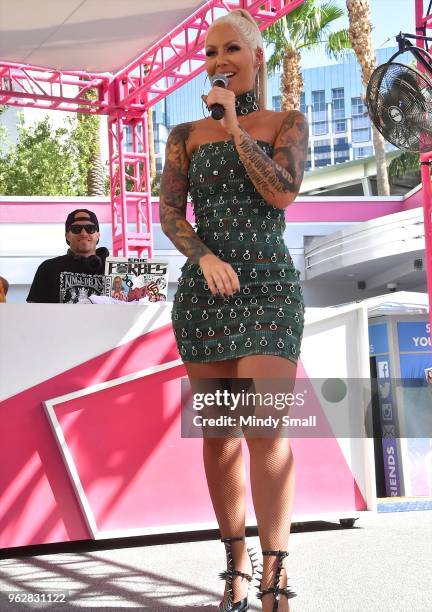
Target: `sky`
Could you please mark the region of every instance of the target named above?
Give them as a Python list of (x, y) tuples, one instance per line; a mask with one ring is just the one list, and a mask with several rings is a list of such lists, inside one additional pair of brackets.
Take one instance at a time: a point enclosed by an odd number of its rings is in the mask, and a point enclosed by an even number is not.
[[(371, 12), (371, 21), (373, 26), (372, 37), (372, 41), (375, 48), (380, 48), (392, 46), (398, 46), (394, 38), (400, 31), (415, 34), (415, 5), (414, 0), (369, 0)], [(322, 52), (310, 52), (302, 55), (302, 68), (308, 68), (323, 65), (331, 64), (333, 62)], [(348, 19), (345, 17), (334, 22), (334, 29), (348, 28)], [(346, 11), (346, 4), (345, 0), (336, 0), (337, 4)], [(425, 9), (427, 2), (425, 1)]]

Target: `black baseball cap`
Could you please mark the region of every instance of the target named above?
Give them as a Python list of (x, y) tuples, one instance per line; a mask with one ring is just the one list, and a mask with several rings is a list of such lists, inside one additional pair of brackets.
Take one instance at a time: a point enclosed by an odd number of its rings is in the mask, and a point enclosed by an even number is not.
[[(77, 209), (70, 213), (67, 217), (65, 224), (65, 228), (66, 232), (69, 231), (71, 225), (77, 221), (87, 221), (93, 223), (96, 227), (99, 232), (99, 225), (98, 220), (94, 212), (87, 209)], [(86, 216), (82, 216), (85, 214)]]

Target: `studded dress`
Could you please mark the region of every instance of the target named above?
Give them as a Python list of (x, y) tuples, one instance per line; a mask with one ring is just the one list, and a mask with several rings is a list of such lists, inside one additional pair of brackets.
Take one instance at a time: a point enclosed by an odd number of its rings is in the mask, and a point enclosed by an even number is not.
[[(182, 360), (188, 362), (211, 362), (257, 354), (282, 356), (296, 363), (299, 356), (304, 324), (304, 303), (299, 276), (283, 238), (285, 227), (284, 211), (266, 203), (249, 178), (232, 139), (201, 144), (191, 155), (189, 171), (189, 190), (195, 215), (197, 234), (212, 252), (233, 267), (239, 277), (240, 291), (228, 298), (212, 295), (200, 267), (188, 259), (182, 267), (177, 290), (173, 299), (172, 320), (178, 349)], [(238, 115), (245, 115), (258, 109), (253, 91), (236, 97), (236, 111)], [(270, 143), (258, 139), (257, 143), (271, 158), (273, 147)]]

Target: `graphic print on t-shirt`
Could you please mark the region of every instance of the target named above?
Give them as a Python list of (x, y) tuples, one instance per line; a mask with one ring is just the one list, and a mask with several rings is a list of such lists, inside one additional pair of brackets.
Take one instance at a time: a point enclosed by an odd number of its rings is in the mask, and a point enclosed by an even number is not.
[(60, 303), (67, 303), (71, 304), (80, 303), (90, 303), (89, 296), (94, 294), (99, 295), (103, 295), (104, 291), (105, 279), (105, 275), (95, 275), (70, 272), (62, 272), (60, 275)]

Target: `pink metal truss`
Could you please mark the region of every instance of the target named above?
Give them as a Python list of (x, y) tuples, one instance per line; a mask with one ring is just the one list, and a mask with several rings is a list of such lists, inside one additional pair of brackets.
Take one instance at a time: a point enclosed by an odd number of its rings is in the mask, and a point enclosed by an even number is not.
[[(216, 17), (238, 8), (244, 8), (255, 18), (262, 30), (302, 4), (304, 0), (209, 0), (182, 23), (116, 75), (56, 71), (45, 68), (0, 62), (0, 105), (19, 106), (108, 115), (112, 212), (113, 251), (115, 255), (137, 251), (138, 255), (152, 257), (152, 244), (151, 193), (148, 146), (147, 109), (192, 79), (203, 70), (205, 57), (203, 51), (204, 40), (207, 30)], [(135, 232), (129, 229), (128, 215), (133, 207), (136, 217)], [(132, 143), (130, 150), (125, 146), (125, 128), (131, 133)], [(90, 90), (91, 96), (85, 96)]]
[[(48, 110), (59, 110), (71, 112), (98, 113), (109, 114), (108, 101), (110, 97), (110, 85), (114, 78), (110, 75), (98, 75), (81, 72), (63, 72), (41, 67), (36, 67), (13, 63), (0, 62), (0, 105), (40, 108)], [(86, 99), (85, 95), (90, 89), (95, 100)]]
[[(146, 110), (139, 118), (123, 118), (120, 113), (112, 113), (108, 120), (109, 151), (111, 171), (111, 193), (112, 211), (113, 253), (118, 254), (120, 250), (126, 254), (128, 250), (137, 251), (140, 257), (145, 251), (147, 257), (153, 257), (151, 193), (150, 182), (150, 166), (148, 162), (148, 114)], [(128, 207), (132, 203), (136, 213), (136, 231), (129, 231), (128, 226)], [(130, 131), (132, 142), (132, 150), (126, 150), (125, 144), (126, 130)]]
[[(211, 23), (221, 14), (222, 9), (224, 13), (239, 8), (245, 8), (255, 19), (262, 31), (283, 16), (302, 4), (304, 0), (212, 0), (200, 8), (186, 20), (117, 75), (121, 84), (119, 104), (133, 109), (143, 103), (147, 105), (154, 104), (201, 72), (205, 58), (203, 47), (206, 32)], [(147, 101), (142, 99), (143, 92), (150, 94)]]
[[(425, 246), (426, 271), (429, 303), (430, 335), (432, 340), (432, 203), (431, 174), (432, 152), (421, 155), (421, 170), (423, 193), (423, 200), (424, 222)], [(415, 0), (416, 22), (416, 34), (425, 35), (428, 28), (432, 28), (432, 14), (423, 15), (423, 0)], [(425, 40), (417, 40), (416, 45), (425, 48)], [(423, 71), (425, 70), (418, 62), (418, 68)]]

